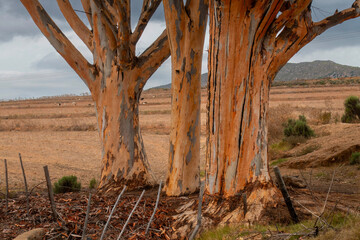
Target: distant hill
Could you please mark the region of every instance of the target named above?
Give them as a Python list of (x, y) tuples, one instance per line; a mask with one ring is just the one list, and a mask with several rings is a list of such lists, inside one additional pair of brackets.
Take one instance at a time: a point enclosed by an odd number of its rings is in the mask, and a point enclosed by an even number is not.
[(275, 81), (289, 81), (301, 79), (307, 80), (308, 79), (336, 78), (353, 77), (360, 76), (360, 67), (354, 67), (345, 65), (341, 65), (331, 61), (315, 61), (313, 62), (291, 63), (287, 64), (280, 70), (275, 79)]
[[(201, 87), (204, 88), (207, 86), (207, 73), (205, 73), (201, 75)], [(155, 87), (151, 88), (154, 89), (170, 89), (171, 87), (171, 83), (163, 85), (162, 85)]]
[[(275, 79), (275, 81), (285, 81), (302, 80), (315, 79), (332, 78), (336, 78), (353, 77), (360, 76), (360, 68), (344, 65), (338, 64), (332, 61), (322, 61), (319, 60), (311, 62), (293, 63), (288, 63), (280, 70)], [(201, 74), (201, 84), (202, 88), (206, 87), (207, 83), (207, 73)], [(172, 84), (166, 84), (154, 88), (170, 89)]]

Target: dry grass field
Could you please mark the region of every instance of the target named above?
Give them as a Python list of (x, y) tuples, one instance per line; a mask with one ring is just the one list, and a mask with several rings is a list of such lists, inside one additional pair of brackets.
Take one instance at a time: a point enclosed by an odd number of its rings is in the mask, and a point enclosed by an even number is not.
[[(90, 179), (95, 178), (99, 180), (101, 148), (97, 130), (97, 123), (93, 103), (90, 96), (65, 96), (30, 100), (6, 101), (0, 102), (0, 159), (8, 159), (10, 190), (17, 190), (23, 188), (23, 183), (18, 153), (22, 154), (29, 185), (34, 186), (44, 181), (43, 165), (48, 165), (52, 179), (57, 179), (66, 175), (76, 175), (84, 187), (88, 187)], [(311, 125), (315, 130), (317, 137), (289, 151), (287, 157), (299, 162), (309, 161), (304, 156), (297, 153), (308, 146), (318, 146), (311, 154), (320, 153), (311, 159), (327, 159), (323, 155), (330, 154), (331, 148), (335, 153), (360, 143), (360, 129), (358, 124), (346, 124), (338, 123), (341, 117), (344, 99), (350, 95), (360, 95), (360, 85), (337, 85), (321, 86), (311, 85), (306, 87), (300, 86), (292, 87), (282, 86), (271, 88), (269, 120), (270, 145), (282, 139), (282, 123), (288, 118), (303, 114), (307, 117)], [(169, 143), (168, 139), (170, 119), (170, 105), (171, 99), (169, 90), (156, 89), (143, 92), (140, 108), (140, 122), (146, 150), (152, 169), (159, 179), (165, 179)], [(205, 88), (202, 93), (202, 113), (201, 161), (204, 168), (205, 154), (206, 96)], [(325, 164), (319, 164), (317, 170), (319, 176), (328, 176), (332, 169), (327, 169)], [(322, 124), (321, 116), (322, 112), (331, 112), (330, 124)], [(0, 189), (4, 188), (3, 162), (0, 164)], [(352, 175), (358, 176), (350, 179), (359, 180), (359, 171), (354, 169)], [(286, 170), (286, 162), (282, 168), (291, 173), (298, 170)], [(308, 166), (303, 163), (304, 169)]]

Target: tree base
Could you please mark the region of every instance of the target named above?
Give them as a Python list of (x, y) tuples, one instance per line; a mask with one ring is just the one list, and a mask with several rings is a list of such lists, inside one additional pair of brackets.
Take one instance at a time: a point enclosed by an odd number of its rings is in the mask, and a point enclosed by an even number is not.
[(146, 178), (145, 175), (143, 176), (135, 176), (131, 179), (121, 178), (123, 179), (116, 180), (113, 178), (109, 180), (104, 183), (101, 182), (98, 188), (98, 192), (102, 194), (112, 193), (120, 193), (124, 186), (128, 187), (127, 188), (127, 191), (137, 190), (141, 189), (155, 187), (156, 183), (154, 179), (150, 177)]
[[(223, 198), (205, 195), (203, 199), (201, 231), (210, 228), (221, 225), (243, 224), (262, 223), (267, 223), (274, 220), (274, 210), (278, 211), (277, 207), (281, 205), (282, 211), (287, 212), (283, 205), (280, 191), (271, 183), (264, 184), (257, 182), (248, 187), (243, 193), (231, 198)], [(185, 203), (176, 210), (178, 214), (173, 216), (174, 220), (174, 224), (173, 225), (176, 230), (176, 236), (171, 236), (177, 239), (182, 239), (190, 235), (197, 223), (198, 205), (198, 199), (194, 197)], [(243, 195), (247, 195), (245, 204)]]

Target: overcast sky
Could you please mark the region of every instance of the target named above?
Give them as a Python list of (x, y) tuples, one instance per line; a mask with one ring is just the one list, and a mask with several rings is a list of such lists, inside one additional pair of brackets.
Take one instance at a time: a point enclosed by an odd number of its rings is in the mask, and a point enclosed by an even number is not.
[[(19, 0), (0, 0), (0, 99), (26, 98), (67, 94), (80, 94), (88, 91), (85, 85), (42, 35), (22, 5)], [(299, 62), (319, 60), (331, 60), (340, 64), (355, 66), (360, 66), (360, 19), (355, 19), (344, 23), (327, 31), (301, 50), (290, 62)], [(92, 62), (92, 56), (85, 46), (71, 30), (59, 11), (55, 0), (42, 0), (40, 1), (53, 19), (68, 37), (90, 62)], [(163, 17), (163, 8), (161, 4), (148, 26), (137, 47), (137, 55), (149, 46), (165, 28)], [(352, 5), (353, 0), (313, 0), (313, 19), (317, 21), (333, 13), (336, 9), (341, 10)], [(170, 61), (168, 60), (149, 80), (145, 88), (149, 88), (163, 84), (170, 83)], [(132, 0), (132, 24), (135, 24), (142, 1), (138, 0)], [(207, 72), (207, 54), (208, 42), (207, 35), (205, 45), (203, 67), (203, 72)], [(70, 0), (75, 9), (83, 10), (79, 0)], [(85, 14), (79, 13), (77, 14), (87, 23)]]

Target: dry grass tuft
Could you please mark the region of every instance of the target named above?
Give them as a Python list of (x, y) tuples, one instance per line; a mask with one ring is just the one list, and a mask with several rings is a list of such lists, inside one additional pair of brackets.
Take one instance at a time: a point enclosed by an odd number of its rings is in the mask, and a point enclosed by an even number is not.
[(293, 117), (293, 108), (291, 105), (287, 104), (282, 104), (276, 107), (270, 108), (269, 112), (268, 121), (268, 137), (269, 143), (270, 145), (275, 143), (278, 142), (284, 138), (283, 125), (289, 118)]

